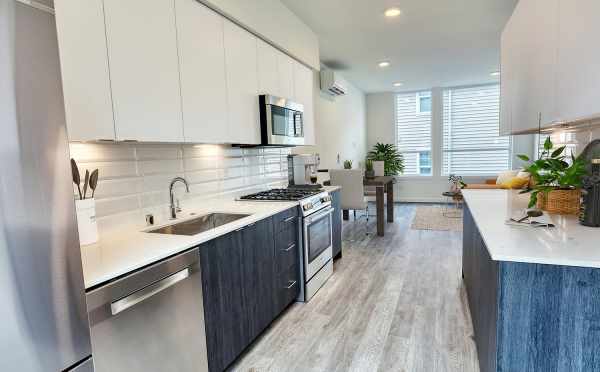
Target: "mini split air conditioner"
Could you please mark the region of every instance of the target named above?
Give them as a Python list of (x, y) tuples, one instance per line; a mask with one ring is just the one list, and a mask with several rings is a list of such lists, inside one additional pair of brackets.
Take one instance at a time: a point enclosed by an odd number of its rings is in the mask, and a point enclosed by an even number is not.
[(342, 83), (338, 79), (334, 71), (330, 70), (322, 69), (320, 75), (320, 84), (321, 90), (335, 96), (341, 96), (346, 94), (346, 89)]

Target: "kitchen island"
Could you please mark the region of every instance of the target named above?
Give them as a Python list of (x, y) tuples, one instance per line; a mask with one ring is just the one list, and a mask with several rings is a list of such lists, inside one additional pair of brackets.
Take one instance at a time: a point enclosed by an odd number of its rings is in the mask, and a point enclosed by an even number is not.
[(555, 228), (536, 228), (506, 225), (509, 192), (501, 190), (464, 190), (465, 203), (463, 241), (463, 275), (473, 324), (481, 371), (600, 371), (600, 230), (579, 225), (576, 216), (552, 216)]

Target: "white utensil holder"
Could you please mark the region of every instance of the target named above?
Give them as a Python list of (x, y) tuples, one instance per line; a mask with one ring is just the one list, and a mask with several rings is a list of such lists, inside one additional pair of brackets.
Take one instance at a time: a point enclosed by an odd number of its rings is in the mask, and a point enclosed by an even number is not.
[(89, 245), (98, 242), (98, 232), (96, 219), (95, 202), (94, 198), (79, 200), (75, 200), (79, 235), (80, 245)]

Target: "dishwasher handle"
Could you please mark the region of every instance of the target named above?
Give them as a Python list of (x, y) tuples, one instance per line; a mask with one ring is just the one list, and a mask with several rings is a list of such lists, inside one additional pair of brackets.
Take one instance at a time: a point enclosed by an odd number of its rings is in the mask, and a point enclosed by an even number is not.
[(163, 291), (186, 279), (190, 276), (190, 268), (186, 268), (184, 269), (148, 286), (141, 289), (131, 294), (126, 297), (111, 303), (111, 313), (113, 316)]

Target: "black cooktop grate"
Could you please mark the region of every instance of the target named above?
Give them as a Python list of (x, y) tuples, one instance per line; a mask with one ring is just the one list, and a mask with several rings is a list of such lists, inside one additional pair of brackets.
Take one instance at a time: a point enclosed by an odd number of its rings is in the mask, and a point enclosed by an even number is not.
[(244, 200), (252, 200), (275, 201), (298, 201), (317, 194), (321, 192), (321, 190), (311, 190), (289, 189), (274, 189), (270, 190), (257, 193), (243, 196), (239, 199)]

